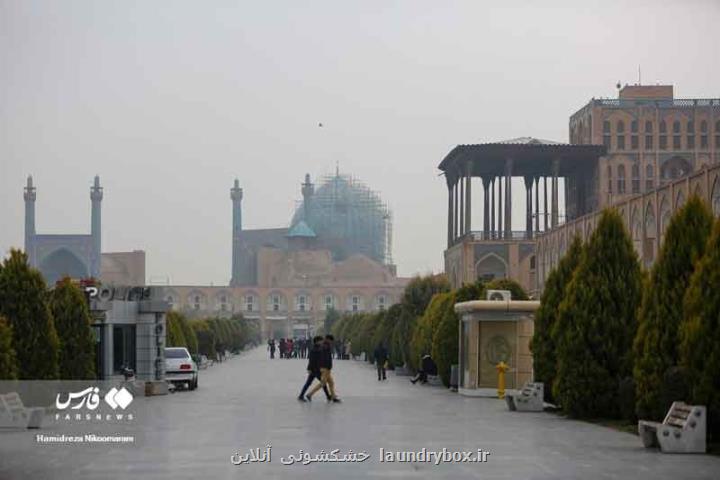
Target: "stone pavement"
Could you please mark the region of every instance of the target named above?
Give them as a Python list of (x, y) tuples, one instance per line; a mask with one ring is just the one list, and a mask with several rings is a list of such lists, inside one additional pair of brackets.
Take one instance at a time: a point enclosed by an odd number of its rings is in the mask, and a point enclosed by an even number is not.
[[(720, 479), (720, 458), (706, 455), (666, 455), (643, 449), (637, 436), (545, 413), (510, 413), (500, 400), (461, 397), (440, 387), (412, 386), (406, 378), (389, 373), (387, 382), (377, 382), (374, 368), (360, 361), (336, 361), (334, 371), (342, 404), (327, 404), (320, 393), (311, 404), (302, 404), (295, 399), (304, 379), (304, 360), (269, 360), (261, 347), (201, 372), (199, 389), (194, 392), (179, 392), (165, 397), (135, 398), (136, 419), (133, 424), (116, 427), (90, 425), (76, 431), (136, 434), (135, 445), (42, 445), (35, 443), (35, 433), (68, 433), (76, 427), (57, 426), (37, 432), (0, 432), (0, 479), (230, 479), (352, 479), (359, 478), (538, 479)], [(379, 448), (389, 451), (449, 450), (477, 452), (478, 448), (490, 452), (486, 463), (380, 463)], [(281, 460), (301, 449), (314, 455), (337, 448), (341, 453), (365, 451), (372, 456), (362, 463), (325, 463), (282, 465)], [(267, 443), (272, 445), (271, 463), (232, 465), (230, 458), (235, 453), (246, 454), (251, 447), (264, 450)]]

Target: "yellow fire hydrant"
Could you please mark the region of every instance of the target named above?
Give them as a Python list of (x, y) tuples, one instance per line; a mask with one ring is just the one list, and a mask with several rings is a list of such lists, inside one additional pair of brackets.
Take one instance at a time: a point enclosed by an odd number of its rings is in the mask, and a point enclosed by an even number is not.
[(504, 399), (505, 395), (505, 373), (510, 367), (502, 361), (495, 366), (498, 372), (498, 399)]

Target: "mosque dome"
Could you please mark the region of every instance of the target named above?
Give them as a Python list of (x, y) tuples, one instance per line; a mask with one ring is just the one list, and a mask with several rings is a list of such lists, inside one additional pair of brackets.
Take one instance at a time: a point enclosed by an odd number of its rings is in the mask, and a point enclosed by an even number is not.
[(291, 231), (303, 221), (317, 235), (317, 246), (331, 250), (336, 260), (341, 260), (355, 254), (363, 254), (381, 263), (390, 263), (391, 219), (390, 212), (378, 194), (353, 177), (338, 173), (323, 177), (317, 190), (310, 184), (308, 175), (302, 189), (304, 200), (296, 207), (290, 226)]

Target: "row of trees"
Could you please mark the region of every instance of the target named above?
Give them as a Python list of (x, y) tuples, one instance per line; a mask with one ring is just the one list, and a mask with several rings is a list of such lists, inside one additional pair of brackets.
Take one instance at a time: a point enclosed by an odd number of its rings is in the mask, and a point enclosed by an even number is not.
[(95, 379), (95, 342), (91, 325), (92, 321), (83, 291), (69, 279), (62, 279), (51, 292), (39, 271), (30, 267), (27, 256), (23, 251), (13, 249), (0, 265), (0, 379)]
[(246, 320), (239, 313), (230, 318), (187, 319), (181, 312), (172, 311), (167, 314), (167, 335), (166, 346), (171, 347), (186, 347), (193, 354), (202, 354), (213, 359), (217, 359), (219, 353), (228, 350), (236, 353), (243, 349), (246, 345), (259, 342), (260, 334), (259, 324), (255, 321)]
[[(13, 249), (0, 265), (0, 379), (62, 379), (75, 380), (96, 378), (95, 365), (95, 338), (92, 328), (92, 319), (84, 292), (68, 278), (62, 279), (50, 291), (40, 272), (29, 265), (28, 258), (24, 252)], [(227, 319), (215, 318), (188, 321), (182, 314), (170, 312), (167, 317), (167, 346), (185, 346), (193, 353), (200, 353), (215, 359), (218, 351), (238, 351), (250, 342), (259, 342), (260, 330), (257, 322), (244, 320), (240, 315)]]
[(437, 274), (413, 279), (407, 286), (400, 303), (391, 306), (388, 310), (375, 313), (348, 314), (341, 316), (335, 313), (328, 313), (328, 318), (337, 317), (337, 321), (331, 323), (330, 331), (335, 337), (350, 341), (353, 354), (365, 353), (367, 360), (372, 362), (374, 349), (382, 343), (389, 349), (392, 367), (406, 366), (411, 372), (419, 369), (421, 356), (429, 353), (438, 365), (438, 372), (444, 384), (449, 386), (451, 366), (458, 362), (459, 318), (454, 309), (455, 303), (484, 298), (486, 289), (511, 290), (514, 299), (523, 300), (528, 298), (526, 292), (514, 281), (502, 279), (491, 282), (486, 285), (481, 282), (464, 286), (452, 291), (446, 278)]
[(694, 196), (670, 220), (657, 258), (650, 272), (643, 272), (630, 238), (618, 213), (613, 210), (604, 210), (594, 232), (585, 244), (576, 238), (555, 270), (548, 277), (535, 322), (535, 334), (531, 344), (536, 379), (552, 387), (548, 393), (569, 415), (577, 417), (606, 417), (633, 420), (638, 417), (661, 420), (674, 399), (708, 406), (711, 432), (720, 433), (720, 334), (720, 219), (714, 222), (709, 206)]

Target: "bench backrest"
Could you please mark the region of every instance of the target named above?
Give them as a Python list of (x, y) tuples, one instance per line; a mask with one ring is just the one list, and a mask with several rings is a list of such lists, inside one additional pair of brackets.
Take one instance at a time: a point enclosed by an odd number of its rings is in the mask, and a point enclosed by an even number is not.
[(533, 394), (541, 392), (543, 389), (543, 383), (527, 382), (521, 391), (521, 394), (525, 396), (532, 396)]
[(665, 418), (663, 424), (669, 425), (680, 428), (685, 428), (693, 410), (693, 406), (685, 404), (686, 403), (675, 401), (672, 405)]
[(15, 413), (24, 412), (25, 408), (19, 395), (16, 391), (8, 394), (2, 395), (1, 401), (5, 406), (7, 410), (11, 413)]

